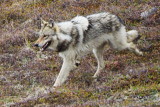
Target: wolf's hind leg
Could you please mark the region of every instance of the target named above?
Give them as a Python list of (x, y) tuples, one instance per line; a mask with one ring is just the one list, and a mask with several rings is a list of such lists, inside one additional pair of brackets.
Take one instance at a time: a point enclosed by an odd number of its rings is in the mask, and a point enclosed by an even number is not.
[(140, 51), (135, 44), (131, 42), (130, 44), (130, 48), (129, 46), (128, 49), (138, 55), (139, 55), (143, 56), (143, 52)]
[(104, 64), (103, 53), (104, 47), (106, 43), (103, 43), (102, 45), (97, 48), (93, 49), (93, 52), (96, 58), (98, 63), (98, 67), (96, 72), (93, 77), (95, 77), (99, 76), (100, 72), (104, 69), (105, 65)]
[(120, 29), (122, 30), (118, 33), (116, 32), (113, 39), (112, 37), (110, 40), (111, 45), (115, 50), (119, 50), (119, 51), (123, 50), (127, 50), (126, 49), (131, 51), (138, 55), (143, 55), (143, 54), (137, 47), (133, 42), (135, 40), (140, 37), (138, 37), (138, 32), (135, 30), (131, 30), (127, 32), (126, 31), (125, 29)]
[(134, 41), (139, 39), (141, 37), (138, 35), (138, 31), (134, 30), (129, 30), (131, 31), (126, 32), (127, 36), (127, 42), (131, 45), (129, 45), (128, 49), (138, 55), (143, 55), (143, 54), (137, 47), (133, 42)]

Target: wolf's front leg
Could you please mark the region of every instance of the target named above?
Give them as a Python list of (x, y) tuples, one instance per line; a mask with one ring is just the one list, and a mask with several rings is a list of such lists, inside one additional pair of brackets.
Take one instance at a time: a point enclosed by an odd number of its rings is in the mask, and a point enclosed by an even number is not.
[(62, 67), (58, 76), (54, 84), (54, 87), (60, 86), (66, 81), (68, 76), (69, 76), (70, 71), (74, 68), (74, 64), (73, 60), (65, 58), (64, 60), (63, 58), (63, 62)]

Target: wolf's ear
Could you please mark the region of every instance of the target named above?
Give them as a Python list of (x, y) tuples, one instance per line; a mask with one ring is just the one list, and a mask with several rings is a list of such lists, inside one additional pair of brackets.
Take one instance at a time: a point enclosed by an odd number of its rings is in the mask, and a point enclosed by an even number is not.
[(54, 25), (54, 20), (50, 19), (49, 21), (49, 25), (52, 29), (53, 28), (55, 24)]
[(56, 25), (55, 24), (53, 28), (56, 33), (59, 33), (60, 31), (59, 27)]
[(40, 21), (41, 19), (41, 25), (40, 23), (41, 27), (45, 26), (48, 22), (44, 21), (41, 17)]

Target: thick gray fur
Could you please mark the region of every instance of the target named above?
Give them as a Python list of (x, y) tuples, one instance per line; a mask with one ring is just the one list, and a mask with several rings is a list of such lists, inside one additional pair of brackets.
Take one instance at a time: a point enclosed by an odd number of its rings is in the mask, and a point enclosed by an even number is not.
[(84, 33), (84, 37), (83, 41), (84, 43), (88, 42), (88, 41), (93, 39), (104, 34), (109, 33), (116, 31), (118, 31), (121, 26), (122, 23), (120, 21), (118, 17), (112, 14), (108, 13), (100, 13), (98, 14), (90, 15), (86, 17), (88, 19), (89, 23), (88, 30), (87, 29)]

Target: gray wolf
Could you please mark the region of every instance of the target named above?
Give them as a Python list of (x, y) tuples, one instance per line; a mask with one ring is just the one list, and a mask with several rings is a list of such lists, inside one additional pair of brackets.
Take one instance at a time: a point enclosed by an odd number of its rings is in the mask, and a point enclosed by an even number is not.
[(39, 32), (39, 37), (37, 41), (35, 42), (35, 46), (39, 47), (41, 51), (45, 51), (47, 49), (51, 49), (59, 53), (59, 56), (63, 58), (63, 63), (59, 74), (54, 84), (55, 87), (60, 86), (64, 83), (69, 75), (70, 71), (76, 68), (77, 62), (78, 64), (78, 59), (87, 54), (93, 52), (97, 60), (98, 65), (97, 70), (93, 77), (98, 77), (100, 73), (104, 68), (105, 67), (103, 57), (103, 51), (106, 44), (109, 44), (113, 49), (121, 51), (122, 50), (128, 50), (133, 52), (137, 54), (138, 55), (143, 55), (143, 54), (136, 46), (133, 42), (138, 36), (138, 32), (135, 30), (131, 30), (127, 32), (125, 27), (121, 19), (117, 16), (107, 12), (84, 16), (77, 16), (72, 19), (69, 21), (62, 22), (58, 23), (54, 22), (48, 22), (41, 19), (41, 28)]

